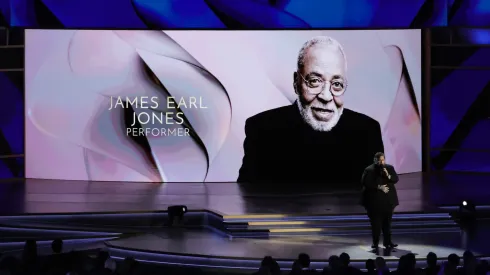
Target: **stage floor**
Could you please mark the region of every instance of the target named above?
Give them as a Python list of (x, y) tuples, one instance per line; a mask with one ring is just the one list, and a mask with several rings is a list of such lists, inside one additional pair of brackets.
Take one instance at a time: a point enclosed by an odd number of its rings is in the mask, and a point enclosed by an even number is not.
[[(264, 214), (339, 214), (364, 213), (364, 209), (359, 205), (360, 197), (360, 190), (345, 190), (323, 186), (315, 186), (307, 188), (301, 185), (289, 188), (271, 188), (233, 183), (166, 183), (114, 182), (92, 182), (28, 179), (20, 182), (0, 182), (1, 214), (89, 212), (120, 212), (165, 210), (169, 205), (187, 205), (190, 210), (207, 209), (225, 215)], [(430, 211), (434, 208), (424, 198), (424, 192), (421, 173), (400, 175), (400, 180), (397, 186), (400, 202), (397, 212), (415, 212)]]
[[(412, 251), (422, 261), (431, 250), (443, 258), (452, 253), (461, 255), (466, 248), (483, 255), (490, 255), (488, 237), (489, 227), (480, 227), (478, 235), (471, 238), (465, 238), (446, 210), (439, 207), (446, 205), (458, 205), (462, 199), (470, 200), (479, 205), (488, 201), (490, 194), (487, 187), (490, 175), (435, 175), (429, 180), (420, 173), (401, 175), (397, 186), (400, 203), (397, 212), (414, 212), (418, 214), (397, 214), (394, 224), (394, 240), (401, 245), (395, 252), (380, 250), (380, 254), (373, 253), (370, 248), (369, 225), (363, 209), (359, 204), (361, 193), (357, 190), (346, 190), (324, 186), (285, 186), (280, 188), (261, 185), (257, 186), (232, 183), (180, 183), (90, 182), (28, 179), (20, 181), (0, 181), (0, 216), (3, 215), (3, 231), (10, 232), (12, 238), (23, 232), (22, 238), (38, 232), (50, 240), (58, 229), (68, 230), (66, 234), (76, 237), (70, 230), (118, 232), (122, 235), (106, 243), (111, 251), (111, 256), (124, 258), (131, 254), (137, 259), (176, 264), (188, 264), (193, 256), (192, 263), (219, 267), (227, 261), (227, 267), (235, 266), (234, 260), (241, 261), (239, 266), (256, 269), (263, 256), (270, 255), (278, 259), (284, 259), (283, 266), (290, 267), (292, 261), (301, 252), (309, 253), (319, 268), (325, 266), (328, 256), (349, 252), (353, 261), (363, 262), (367, 259), (383, 256), (393, 263), (402, 255)], [(162, 224), (168, 205), (187, 205), (191, 212), (185, 215), (189, 220), (204, 224), (198, 229), (164, 229)], [(65, 213), (67, 215), (31, 215)], [(243, 234), (252, 234), (240, 239)], [(102, 213), (113, 212), (110, 216)], [(77, 215), (71, 213), (87, 213)]]
[[(266, 185), (249, 185), (233, 183), (167, 183), (115, 182), (98, 182), (29, 179), (25, 180), (0, 180), (0, 214), (49, 213), (88, 213), (148, 211), (165, 210), (170, 205), (187, 205), (190, 210), (206, 209), (225, 215), (266, 214), (341, 214), (364, 213), (364, 209), (359, 204), (360, 190), (343, 190), (342, 188), (317, 185), (308, 187), (304, 185), (273, 187)], [(463, 200), (469, 200), (478, 205), (488, 204), (490, 174), (460, 173), (441, 173), (424, 176), (420, 173), (402, 174), (397, 185), (400, 204), (395, 211), (400, 212), (422, 212), (435, 211), (436, 206), (457, 205)]]
[(458, 231), (454, 231), (426, 233), (412, 233), (394, 234), (393, 238), (400, 245), (398, 249), (391, 251), (381, 249), (376, 254), (370, 247), (370, 234), (360, 235), (330, 236), (277, 237), (268, 239), (230, 239), (219, 236), (212, 232), (204, 230), (185, 230), (181, 228), (177, 228), (136, 236), (108, 241), (108, 245), (114, 248), (133, 250), (145, 252), (159, 253), (167, 255), (182, 255), (196, 257), (223, 259), (237, 259), (260, 260), (263, 256), (268, 255), (280, 261), (291, 261), (297, 257), (300, 252), (309, 254), (313, 262), (326, 262), (331, 255), (339, 255), (344, 252), (350, 255), (353, 262), (364, 262), (368, 259), (374, 259), (379, 256), (383, 256), (387, 260), (398, 260), (403, 254), (414, 253), (418, 259), (425, 259), (428, 252), (434, 252), (442, 259), (453, 253), (461, 256), (467, 247), (462, 234)]

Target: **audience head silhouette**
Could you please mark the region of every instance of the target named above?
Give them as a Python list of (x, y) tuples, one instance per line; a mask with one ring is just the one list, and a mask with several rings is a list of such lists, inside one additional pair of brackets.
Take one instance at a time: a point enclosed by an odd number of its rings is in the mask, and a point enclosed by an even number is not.
[(52, 242), (51, 246), (53, 253), (61, 253), (63, 248), (63, 241), (61, 239), (57, 239)]
[(375, 261), (372, 259), (368, 259), (365, 264), (365, 267), (368, 272), (373, 272), (376, 268)]
[(448, 256), (448, 262), (447, 262), (450, 266), (455, 267), (459, 266), (460, 262), (460, 257), (457, 255), (453, 253)]
[(339, 258), (340, 262), (343, 266), (348, 266), (350, 263), (350, 258), (349, 254), (348, 254), (344, 252), (345, 253), (340, 254)]
[(431, 267), (433, 267), (437, 265), (437, 261), (438, 259), (436, 254), (432, 252), (429, 252), (426, 257), (426, 261), (428, 266)]
[(377, 257), (375, 261), (376, 267), (376, 269), (381, 270), (382, 270), (386, 269), (387, 265), (386, 267), (386, 262), (384, 258), (382, 257)]
[(310, 257), (309, 255), (305, 253), (300, 253), (298, 257), (298, 261), (302, 269), (310, 268), (310, 264), (311, 262)]
[(270, 256), (265, 256), (262, 261), (261, 264), (261, 266), (259, 272), (261, 274), (276, 274), (280, 273), (280, 268), (278, 263)]

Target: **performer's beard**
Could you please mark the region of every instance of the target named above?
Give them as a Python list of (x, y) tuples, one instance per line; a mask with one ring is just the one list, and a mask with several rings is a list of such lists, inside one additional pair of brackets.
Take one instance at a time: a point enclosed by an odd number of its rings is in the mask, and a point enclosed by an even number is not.
[(314, 116), (310, 105), (306, 105), (301, 103), (300, 97), (296, 102), (300, 112), (301, 116), (306, 123), (316, 131), (327, 132), (332, 130), (338, 123), (343, 112), (343, 107), (338, 107), (334, 109), (334, 113), (332, 118), (328, 121), (321, 121), (317, 120)]

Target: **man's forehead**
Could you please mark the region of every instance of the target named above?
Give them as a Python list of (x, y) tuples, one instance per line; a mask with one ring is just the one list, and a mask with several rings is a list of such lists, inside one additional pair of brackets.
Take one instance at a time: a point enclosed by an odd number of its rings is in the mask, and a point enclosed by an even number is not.
[(345, 61), (341, 51), (337, 47), (328, 45), (316, 45), (308, 49), (304, 62), (305, 69), (310, 70), (322, 70), (326, 73), (338, 75), (345, 75)]
[(342, 52), (339, 47), (338, 47), (334, 45), (328, 45), (319, 44), (311, 46), (306, 52), (306, 56), (309, 58), (314, 59), (328, 58), (333, 60), (332, 61), (342, 60), (343, 62), (344, 58), (344, 57)]

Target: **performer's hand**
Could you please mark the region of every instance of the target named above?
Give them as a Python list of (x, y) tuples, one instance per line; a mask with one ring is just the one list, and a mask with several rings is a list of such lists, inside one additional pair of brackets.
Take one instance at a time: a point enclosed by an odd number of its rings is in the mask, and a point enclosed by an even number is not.
[(383, 170), (388, 177), (389, 175), (389, 173), (386, 168), (383, 168)]
[(385, 193), (388, 193), (389, 191), (389, 189), (387, 185), (381, 185), (380, 184), (379, 189)]

